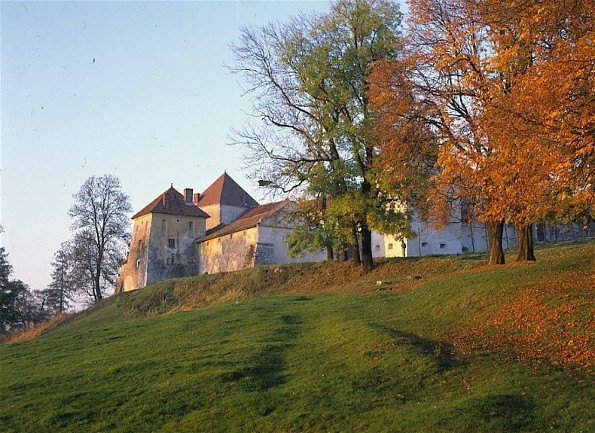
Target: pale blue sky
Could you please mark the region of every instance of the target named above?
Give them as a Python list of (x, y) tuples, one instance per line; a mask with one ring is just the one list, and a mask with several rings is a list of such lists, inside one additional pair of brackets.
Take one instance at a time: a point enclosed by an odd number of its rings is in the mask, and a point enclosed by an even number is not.
[(271, 21), (285, 22), (299, 13), (327, 12), (328, 1), (202, 1), (166, 2), (140, 1), (59, 2), (0, 1), (1, 31), (0, 165), (0, 223), (4, 229), (1, 239), (14, 269), (14, 277), (22, 280), (34, 289), (42, 289), (49, 285), (53, 253), (70, 237), (68, 211), (73, 202), (72, 196), (88, 177), (109, 173), (119, 176), (136, 212), (173, 184), (181, 192), (186, 186), (201, 192), (225, 170), (260, 202), (263, 198), (258, 188), (246, 179), (240, 149), (226, 145), (230, 131), (245, 123), (250, 107), (249, 98), (242, 98), (241, 77), (231, 75), (225, 66), (233, 64), (229, 45), (238, 41), (241, 26), (263, 25)]
[(34, 289), (43, 289), (49, 284), (52, 255), (70, 235), (67, 212), (72, 203), (72, 196), (89, 176), (110, 173), (120, 178), (136, 211), (173, 184), (179, 190), (189, 186), (201, 192), (225, 170), (260, 201), (259, 191), (245, 179), (239, 149), (226, 146), (228, 132), (244, 123), (249, 100), (242, 98), (237, 76), (230, 75), (223, 65), (233, 63), (228, 45), (237, 41), (241, 26), (265, 24), (270, 21), (285, 21), (299, 12), (326, 11), (329, 3), (311, 1), (219, 2), (53, 2), (1, 1), (1, 172), (0, 221), (5, 231), (1, 238), (15, 271), (13, 277), (20, 279)]

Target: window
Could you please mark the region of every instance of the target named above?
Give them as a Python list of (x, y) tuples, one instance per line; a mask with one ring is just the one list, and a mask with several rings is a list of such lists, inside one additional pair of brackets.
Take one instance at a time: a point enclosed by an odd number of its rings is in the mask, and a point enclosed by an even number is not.
[(174, 238), (170, 238), (168, 241), (168, 247), (171, 248), (175, 248), (176, 244), (176, 240)]
[(189, 231), (190, 232), (192, 233), (194, 229), (193, 224), (193, 222), (191, 221), (188, 223)]
[(136, 262), (136, 268), (138, 269), (140, 266), (140, 259), (137, 259)]
[(376, 252), (380, 251), (380, 245), (375, 245), (375, 251), (378, 251)]
[(389, 243), (388, 245), (388, 249), (391, 250), (393, 249), (393, 243)]
[(167, 223), (166, 219), (163, 219), (161, 223), (161, 234), (165, 234), (167, 230)]
[(421, 245), (423, 247), (425, 247), (429, 244), (426, 242), (422, 242)]
[(440, 249), (444, 249), (446, 248), (446, 244), (444, 243), (442, 243), (439, 245)]

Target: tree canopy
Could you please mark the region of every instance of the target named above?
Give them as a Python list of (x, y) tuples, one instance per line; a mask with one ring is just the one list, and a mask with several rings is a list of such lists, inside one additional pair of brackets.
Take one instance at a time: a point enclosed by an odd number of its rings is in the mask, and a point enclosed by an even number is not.
[(409, 160), (416, 164), (415, 152), (433, 148), (421, 124), (425, 125), (434, 136), (434, 149), (438, 156), (432, 176), (423, 178), (434, 213), (447, 219), (453, 202), (460, 200), (473, 205), (473, 217), (488, 224), (490, 243), (490, 263), (502, 263), (501, 231), (503, 221), (514, 223), (517, 231), (518, 260), (533, 260), (531, 222), (552, 218), (564, 222), (588, 213), (593, 204), (593, 144), (594, 136), (593, 71), (594, 63), (592, 2), (580, 0), (565, 2), (520, 0), (506, 3), (490, 0), (410, 0), (408, 29), (404, 37), (402, 57), (380, 61), (371, 80), (370, 97), (378, 118), (375, 128), (383, 138), (384, 166), (387, 171)]
[(76, 286), (77, 290), (85, 291), (95, 302), (102, 299), (106, 291), (114, 288), (121, 261), (130, 237), (130, 222), (128, 216), (132, 209), (128, 196), (122, 191), (119, 179), (112, 175), (107, 174), (99, 177), (91, 177), (86, 180), (79, 191), (73, 195), (74, 202), (69, 211), (69, 215), (73, 220), (72, 228), (74, 232), (73, 237), (63, 246), (59, 253), (70, 259), (70, 273), (68, 277), (69, 284)]
[(247, 91), (253, 98), (253, 115), (259, 122), (246, 125), (243, 129), (234, 133), (231, 141), (246, 148), (246, 160), (253, 176), (272, 189), (288, 192), (320, 204), (320, 221), (326, 235), (321, 238), (339, 248), (346, 242), (353, 244), (356, 258), (361, 247), (362, 268), (368, 272), (373, 266), (371, 247), (371, 230), (381, 222), (385, 230), (400, 231), (407, 227), (407, 216), (395, 204), (399, 198), (399, 190), (384, 191), (379, 188), (379, 172), (375, 170), (375, 160), (378, 155), (378, 145), (368, 131), (372, 116), (367, 93), (372, 65), (375, 61), (396, 56), (395, 40), (399, 33), (401, 17), (397, 4), (384, 0), (340, 0), (332, 3), (327, 14), (306, 16), (302, 14), (286, 24), (270, 24), (257, 28), (249, 27), (242, 29), (240, 41), (232, 47), (236, 62), (231, 71), (242, 75), (249, 84)]

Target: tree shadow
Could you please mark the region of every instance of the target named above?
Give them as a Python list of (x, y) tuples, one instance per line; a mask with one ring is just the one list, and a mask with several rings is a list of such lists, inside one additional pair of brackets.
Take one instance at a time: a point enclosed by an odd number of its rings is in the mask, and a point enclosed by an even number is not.
[(535, 403), (531, 398), (515, 394), (492, 394), (479, 399), (472, 400), (469, 405), (464, 408), (465, 415), (473, 425), (473, 427), (478, 427), (478, 424), (490, 431), (513, 432), (530, 428), (535, 425)]
[(270, 334), (273, 336), (268, 340), (262, 350), (258, 351), (251, 359), (245, 361), (245, 367), (222, 375), (222, 381), (239, 386), (247, 391), (265, 391), (283, 384), (287, 381), (283, 373), (285, 362), (287, 352), (296, 345), (292, 341), (299, 336), (300, 332), (298, 328), (302, 322), (301, 318), (297, 315), (284, 315), (280, 317), (282, 324)]
[(456, 358), (454, 348), (450, 343), (443, 341), (429, 339), (415, 334), (398, 330), (382, 324), (373, 324), (368, 326), (390, 336), (398, 341), (403, 342), (411, 347), (418, 353), (427, 357), (431, 358), (440, 372), (452, 369), (462, 365), (461, 359)]

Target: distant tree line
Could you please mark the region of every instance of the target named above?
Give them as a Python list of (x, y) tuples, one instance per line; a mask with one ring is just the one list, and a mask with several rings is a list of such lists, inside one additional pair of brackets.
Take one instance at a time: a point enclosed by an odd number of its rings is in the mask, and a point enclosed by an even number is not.
[[(46, 321), (60, 312), (60, 302), (55, 291), (50, 288), (41, 291), (33, 290), (26, 284), (20, 280), (11, 278), (13, 270), (8, 258), (8, 254), (4, 247), (0, 247), (0, 343), (11, 333), (17, 331), (22, 331), (38, 323)], [(4, 230), (0, 226), (0, 233)]]
[(413, 211), (433, 221), (439, 227), (456, 218), (485, 222), (488, 229), (489, 263), (503, 264), (502, 232), (505, 223), (514, 223), (517, 235), (517, 260), (534, 260), (532, 226), (535, 221), (587, 221), (595, 199), (595, 141), (593, 16), (591, 0), (551, 1), (522, 1), (510, 4), (494, 0), (410, 0), (407, 26), (403, 29), (397, 4), (388, 0), (335, 0), (328, 13), (298, 16), (286, 23), (242, 28), (239, 42), (232, 47), (236, 62), (230, 69), (245, 78), (247, 94), (252, 97), (254, 120), (232, 134), (231, 144), (244, 146), (252, 176), (273, 193), (290, 193), (300, 202), (300, 224), (288, 239), (293, 253), (326, 248), (328, 257), (345, 257), (347, 251), (366, 273), (372, 268), (371, 230), (411, 238), (410, 223)]
[(98, 177), (91, 177), (86, 180), (77, 193), (73, 195), (74, 201), (68, 213), (73, 220), (71, 238), (63, 243), (51, 263), (52, 271), (50, 285), (43, 290), (31, 290), (23, 281), (11, 279), (12, 267), (9, 262), (4, 247), (0, 248), (0, 337), (5, 337), (11, 332), (24, 330), (33, 325), (45, 321), (59, 313), (64, 313), (75, 304), (81, 305), (98, 302), (115, 288), (115, 281), (130, 238), (130, 224), (128, 216), (132, 209), (128, 196), (122, 190), (119, 178), (108, 174)]

